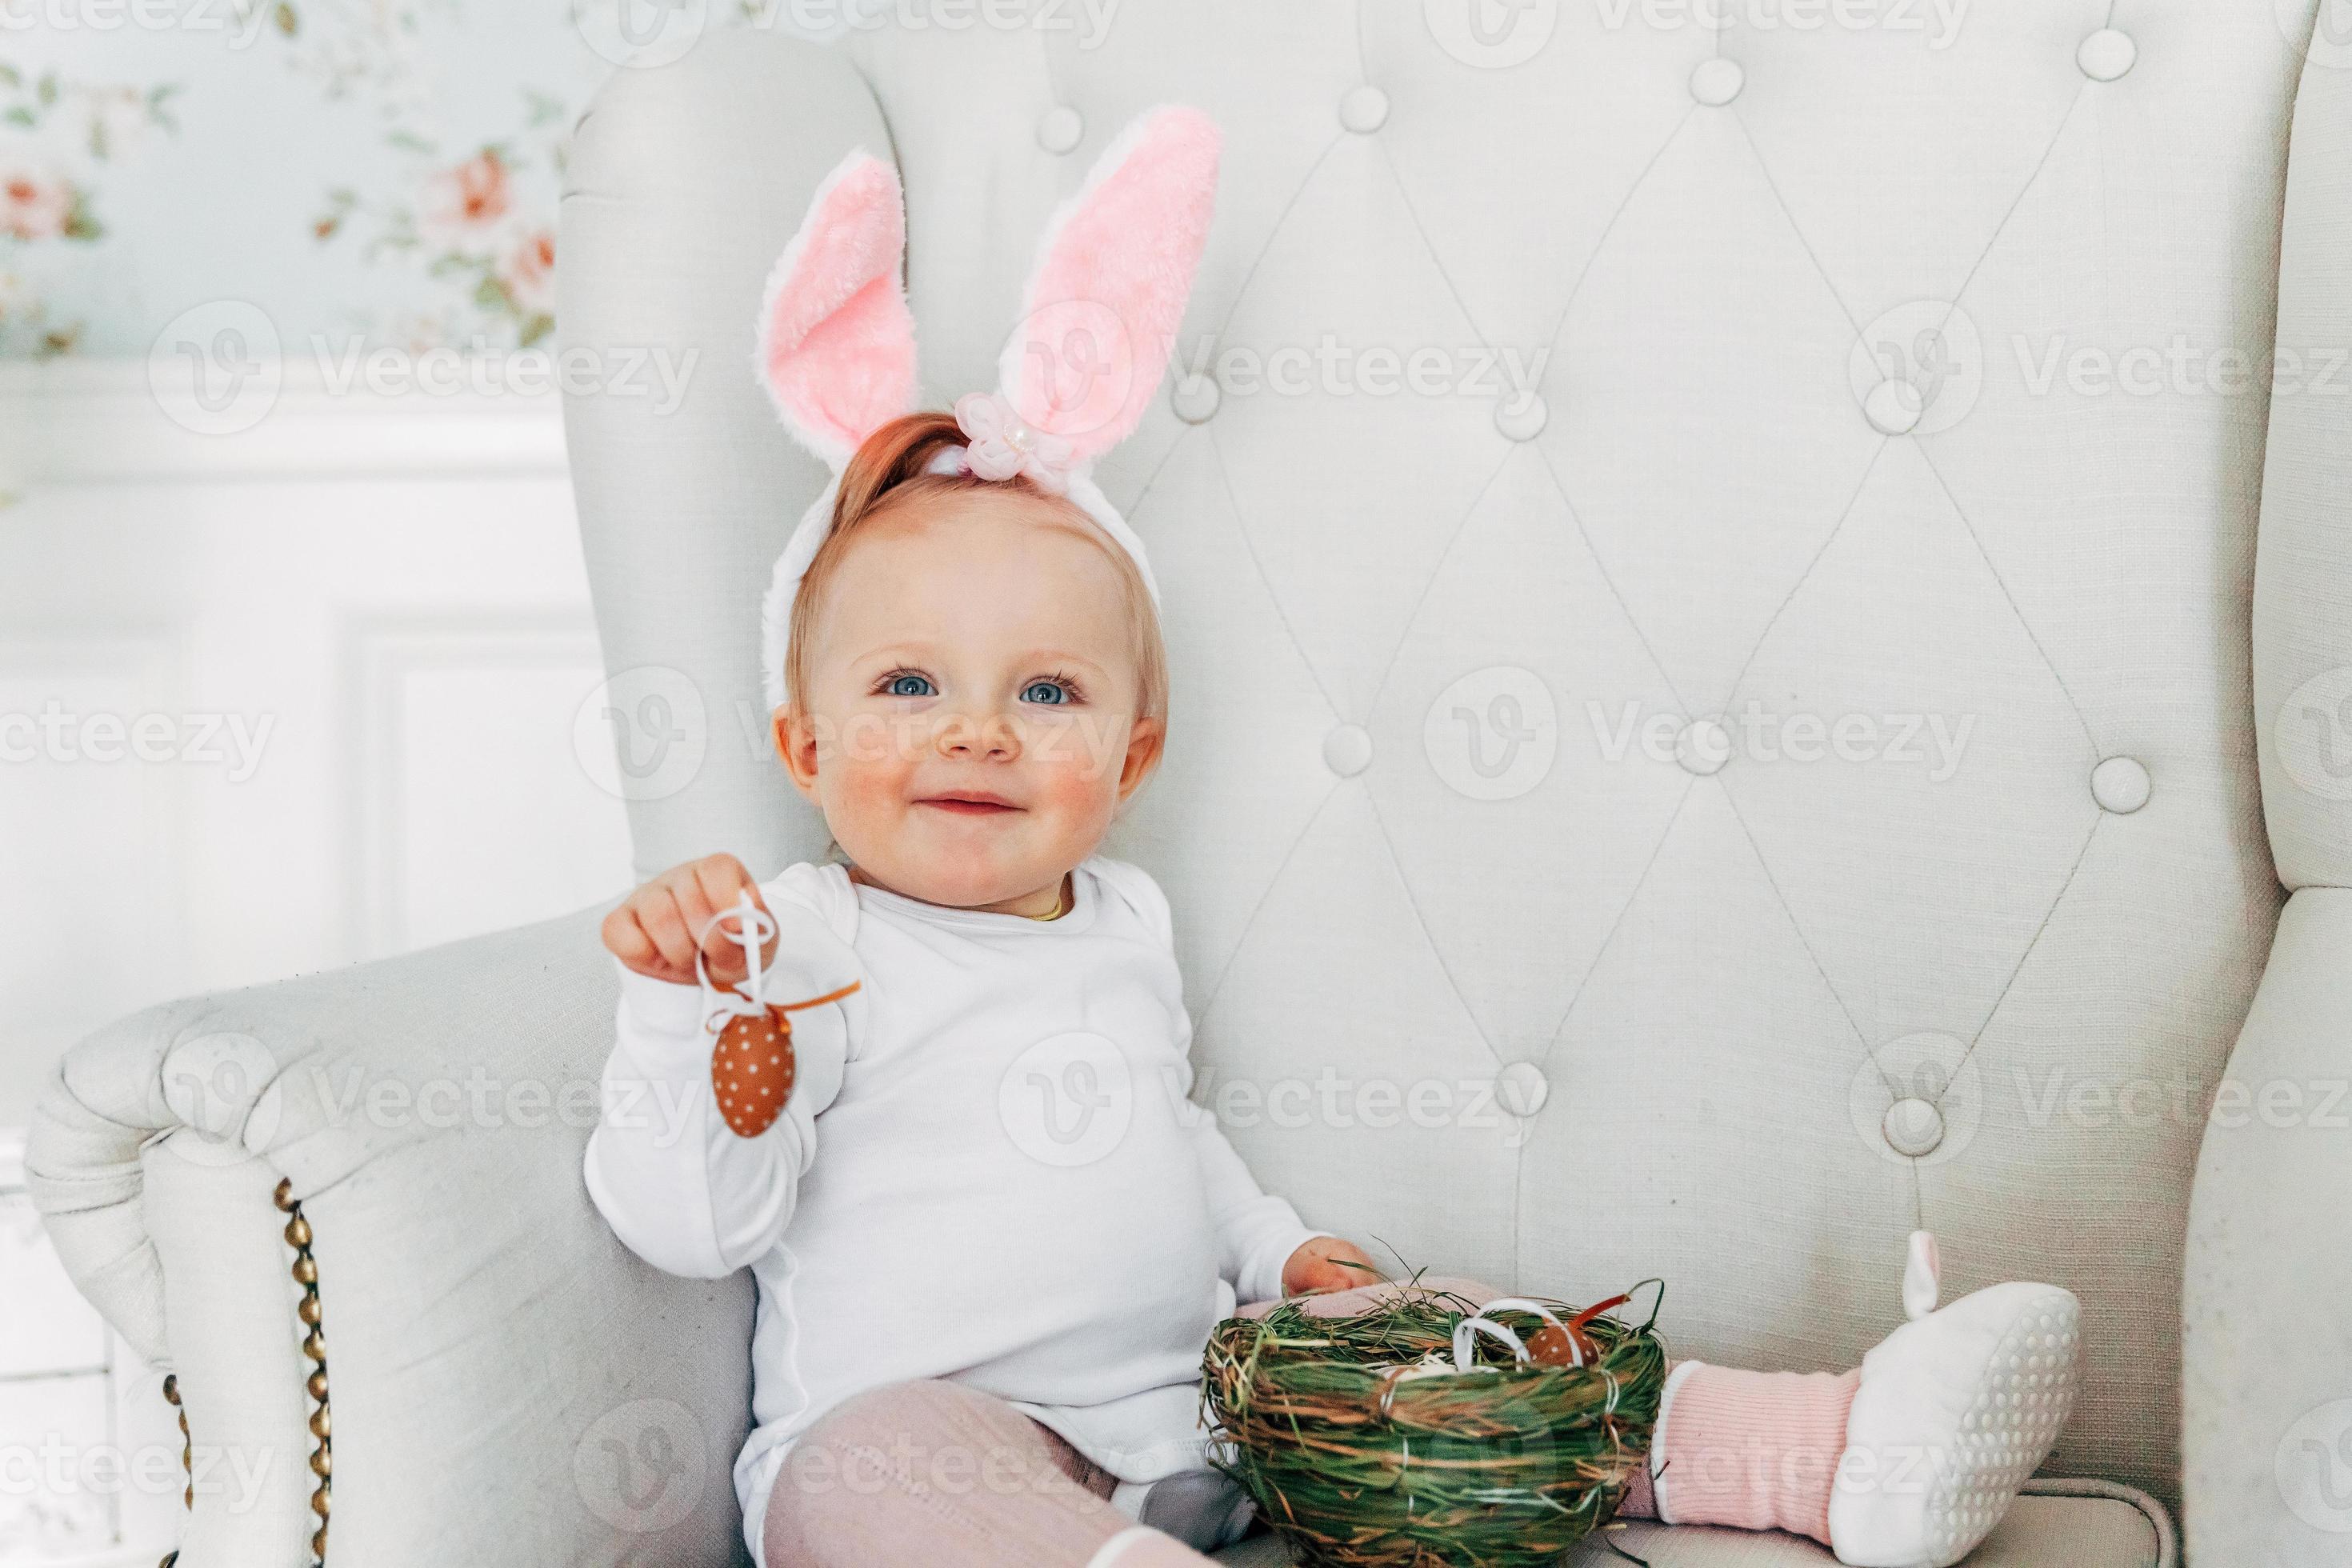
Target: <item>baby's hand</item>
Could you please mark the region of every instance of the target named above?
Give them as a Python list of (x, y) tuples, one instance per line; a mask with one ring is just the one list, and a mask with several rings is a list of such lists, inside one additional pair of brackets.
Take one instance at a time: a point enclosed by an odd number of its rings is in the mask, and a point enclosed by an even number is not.
[(1286, 1262), (1281, 1281), (1286, 1296), (1328, 1290), (1347, 1289), (1378, 1282), (1385, 1278), (1364, 1251), (1350, 1242), (1328, 1236), (1313, 1237), (1297, 1247)]
[[(605, 945), (629, 970), (661, 980), (696, 985), (696, 935), (716, 913), (735, 907), (746, 889), (753, 904), (765, 910), (751, 875), (734, 856), (720, 853), (677, 867), (637, 889), (604, 920), (601, 932)], [(733, 986), (749, 975), (737, 921), (712, 926), (701, 946), (704, 971), (715, 987)], [(777, 939), (771, 935), (762, 946), (762, 964), (772, 962)]]

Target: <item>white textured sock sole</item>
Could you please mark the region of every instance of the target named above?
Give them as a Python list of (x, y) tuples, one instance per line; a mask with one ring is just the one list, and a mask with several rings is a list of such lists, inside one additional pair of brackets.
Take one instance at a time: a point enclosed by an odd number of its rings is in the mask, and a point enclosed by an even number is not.
[(1988, 1288), (1901, 1328), (1865, 1357), (1830, 1509), (1831, 1545), (1841, 1562), (1857, 1568), (1948, 1568), (1968, 1555), (2004, 1517), (2019, 1489), (2046, 1457), (2073, 1408), (2078, 1384), (2079, 1305), (2070, 1291), (2022, 1282)]
[(1987, 1359), (1975, 1399), (1960, 1421), (1955, 1445), (1929, 1489), (1922, 1521), (1930, 1568), (1947, 1568), (1969, 1553), (2004, 1516), (2021, 1487), (2046, 1458), (2073, 1407), (2078, 1383), (2079, 1305), (2072, 1293), (2054, 1291), (2028, 1302)]

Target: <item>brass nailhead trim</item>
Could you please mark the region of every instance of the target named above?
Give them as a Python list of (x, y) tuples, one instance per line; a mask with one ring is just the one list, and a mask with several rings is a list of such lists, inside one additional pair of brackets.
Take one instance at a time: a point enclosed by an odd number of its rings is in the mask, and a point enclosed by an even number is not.
[[(193, 1509), (192, 1444), (187, 1416), (179, 1394), (175, 1373), (166, 1375), (163, 1388), (163, 1396), (169, 1404), (179, 1410), (178, 1422), (184, 1439), (184, 1472), (189, 1476), (189, 1483), (184, 1494), (184, 1506)], [(159, 1568), (174, 1568), (178, 1554), (176, 1549), (160, 1560)]]
[(306, 1392), (316, 1405), (309, 1419), (310, 1430), (318, 1442), (309, 1464), (318, 1481), (311, 1497), (311, 1509), (321, 1522), (310, 1540), (315, 1568), (323, 1568), (327, 1549), (332, 1463), (328, 1378), (317, 1266), (311, 1253), (312, 1232), (298, 1201), (291, 1196), (291, 1179), (282, 1179), (274, 1192), (277, 1207), (290, 1216), (283, 1235), (296, 1254), (290, 1274), (304, 1289), (297, 1317), (310, 1330), (302, 1342), (303, 1354), (315, 1364), (306, 1382)]

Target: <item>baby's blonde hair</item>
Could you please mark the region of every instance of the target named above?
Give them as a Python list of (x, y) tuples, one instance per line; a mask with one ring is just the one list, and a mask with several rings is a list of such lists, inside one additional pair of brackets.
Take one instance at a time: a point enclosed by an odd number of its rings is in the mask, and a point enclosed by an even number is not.
[(789, 701), (796, 706), (809, 687), (815, 628), (831, 582), (856, 531), (879, 514), (931, 499), (987, 488), (1013, 489), (1067, 514), (1111, 561), (1122, 579), (1132, 647), (1139, 678), (1137, 718), (1165, 718), (1169, 703), (1168, 658), (1155, 605), (1136, 563), (1076, 503), (1042, 489), (1024, 476), (992, 481), (971, 475), (929, 473), (926, 466), (940, 449), (967, 440), (951, 412), (927, 409), (899, 416), (874, 430), (858, 447), (843, 468), (829, 530), (814, 553), (795, 594), (791, 613), (783, 669)]

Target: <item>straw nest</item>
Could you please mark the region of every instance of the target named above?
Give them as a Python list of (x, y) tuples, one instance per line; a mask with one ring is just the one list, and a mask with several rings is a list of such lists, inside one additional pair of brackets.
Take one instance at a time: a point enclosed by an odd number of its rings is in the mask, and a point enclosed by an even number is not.
[[(1256, 1320), (1231, 1318), (1214, 1329), (1204, 1357), (1203, 1408), (1217, 1431), (1213, 1460), (1253, 1495), (1261, 1515), (1308, 1563), (1348, 1568), (1506, 1568), (1552, 1562), (1611, 1516), (1648, 1447), (1664, 1380), (1667, 1354), (1654, 1331), (1656, 1310), (1638, 1327), (1544, 1300), (1571, 1329), (1583, 1365), (1524, 1362), (1502, 1339), (1474, 1331), (1471, 1369), (1455, 1370), (1455, 1328), (1479, 1310), (1462, 1296), (1420, 1286), (1418, 1277), (1391, 1298), (1353, 1317), (1315, 1318), (1290, 1302)], [(1554, 1356), (1568, 1350), (1559, 1329), (1531, 1311), (1496, 1307), (1486, 1315)]]

